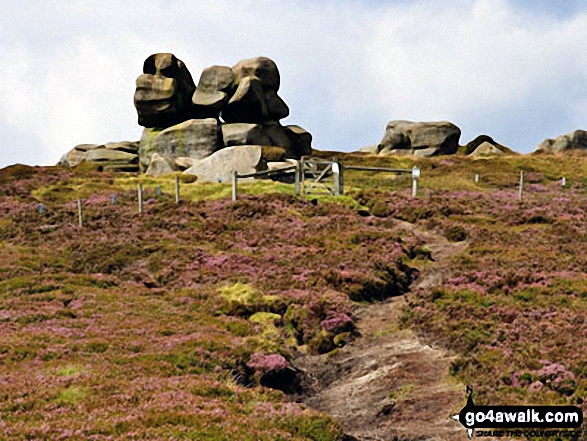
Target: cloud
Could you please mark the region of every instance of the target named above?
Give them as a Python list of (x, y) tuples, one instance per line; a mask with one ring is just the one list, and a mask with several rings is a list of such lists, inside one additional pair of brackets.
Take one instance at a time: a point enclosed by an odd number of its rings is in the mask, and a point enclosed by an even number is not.
[(75, 144), (140, 138), (132, 99), (135, 81), (148, 54), (169, 50), (185, 61), (196, 81), (202, 69), (213, 64), (232, 64), (240, 59), (262, 54), (276, 59), (283, 77), (281, 93), (291, 107), (291, 115), (286, 122), (297, 123), (313, 132), (317, 148), (350, 150), (380, 141), (387, 122), (392, 119), (451, 120), (463, 129), (462, 143), (483, 132), (520, 151), (531, 151), (542, 139), (583, 127), (587, 116), (587, 60), (581, 56), (587, 49), (587, 12), (577, 8), (562, 15), (501, 0), (404, 1), (330, 1), (318, 2), (261, 0), (171, 1), (47, 1), (40, 6), (7, 0), (0, 22), (0, 64), (5, 67), (0, 85), (0, 167), (17, 161), (34, 164), (52, 164)]

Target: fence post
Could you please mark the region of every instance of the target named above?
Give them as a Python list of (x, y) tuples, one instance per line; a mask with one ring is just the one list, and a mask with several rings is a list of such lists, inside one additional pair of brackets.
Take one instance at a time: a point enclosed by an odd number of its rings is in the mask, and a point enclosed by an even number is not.
[(418, 183), (420, 176), (420, 169), (416, 166), (415, 165), (412, 169), (412, 181), (413, 179), (412, 186), (412, 197), (416, 199), (418, 192)]
[(519, 192), (519, 201), (521, 201), (523, 200), (523, 196), (524, 178), (524, 172), (523, 169), (520, 173)]
[(138, 185), (138, 199), (139, 213), (143, 213), (143, 198), (142, 189), (142, 185), (140, 182)]
[(306, 193), (305, 186), (305, 160), (303, 155), (300, 161), (300, 179), (301, 181), (300, 190), (302, 198), (305, 202)]
[(300, 170), (301, 172), (300, 160), (296, 161), (295, 178), (295, 195), (298, 196), (300, 195)]
[(236, 171), (233, 172), (232, 181), (232, 201), (237, 201), (238, 195), (237, 184), (238, 186), (238, 172)]
[(566, 186), (566, 177), (562, 177), (561, 184), (563, 188)]
[(175, 180), (175, 200), (177, 204), (179, 203), (180, 199), (180, 183), (179, 176), (176, 175)]
[(78, 223), (80, 228), (84, 227), (83, 226), (82, 207), (82, 203), (81, 199), (79, 199), (77, 200), (78, 212)]
[(341, 169), (340, 164), (335, 158), (335, 162), (333, 162), (332, 167), (333, 174), (334, 180), (334, 196), (338, 196), (342, 194), (342, 190), (341, 186), (342, 182), (341, 177)]
[(475, 174), (475, 183), (478, 183), (479, 181), (479, 175), (477, 174)]

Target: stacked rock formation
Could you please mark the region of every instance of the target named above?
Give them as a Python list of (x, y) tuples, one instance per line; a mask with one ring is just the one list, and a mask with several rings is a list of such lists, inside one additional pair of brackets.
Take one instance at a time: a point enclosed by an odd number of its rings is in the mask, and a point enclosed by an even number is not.
[[(130, 167), (117, 167), (126, 161), (142, 171), (153, 175), (179, 171), (198, 175), (199, 180), (223, 181), (234, 171), (249, 172), (276, 166), (270, 162), (281, 162), (312, 154), (312, 135), (297, 125), (283, 126), (279, 121), (289, 115), (289, 107), (278, 94), (280, 86), (280, 74), (276, 64), (269, 58), (261, 57), (240, 61), (234, 67), (214, 66), (204, 69), (196, 86), (189, 71), (183, 62), (169, 52), (150, 55), (144, 62), (143, 73), (137, 78), (134, 99), (139, 125), (144, 127), (142, 138), (133, 151), (121, 150), (134, 156), (126, 158), (113, 157), (111, 167), (105, 152), (100, 159), (104, 169), (130, 171)], [(100, 147), (81, 145), (65, 155), (60, 163), (72, 166), (84, 161), (94, 161), (93, 154), (85, 153)], [(217, 158), (209, 158), (230, 147)]]
[(184, 63), (172, 54), (164, 53), (152, 55), (145, 60), (143, 67), (143, 74), (137, 78), (134, 101), (138, 114), (138, 123), (144, 127), (168, 127), (182, 122), (191, 118), (192, 114), (191, 98), (195, 91), (196, 87), (190, 73)]
[[(180, 169), (187, 163), (192, 165), (183, 173), (198, 174), (200, 180), (223, 180), (232, 171), (266, 169), (268, 160), (257, 152), (265, 152), (267, 146), (277, 147), (282, 150), (277, 156), (284, 158), (298, 158), (311, 153), (311, 135), (298, 126), (282, 126), (279, 121), (289, 115), (289, 108), (279, 96), (280, 75), (276, 64), (268, 58), (260, 57), (241, 61), (231, 68), (226, 66), (213, 66), (204, 70), (201, 75), (197, 86), (193, 85), (190, 74), (183, 63), (171, 54), (155, 54), (148, 58), (144, 66), (144, 74), (139, 77), (135, 94), (135, 106), (137, 110), (139, 123), (145, 127), (140, 145), (140, 168), (150, 174), (156, 174), (169, 168), (160, 165), (162, 160)], [(222, 160), (203, 160), (228, 147), (238, 147), (222, 154)], [(154, 153), (159, 164), (149, 170)], [(246, 154), (243, 149), (252, 150)]]
[(404, 154), (424, 157), (453, 154), (458, 151), (461, 131), (458, 127), (449, 122), (421, 122), (399, 121), (391, 121), (388, 125), (383, 139), (379, 145), (365, 148), (360, 151), (371, 153), (376, 153), (382, 155)]

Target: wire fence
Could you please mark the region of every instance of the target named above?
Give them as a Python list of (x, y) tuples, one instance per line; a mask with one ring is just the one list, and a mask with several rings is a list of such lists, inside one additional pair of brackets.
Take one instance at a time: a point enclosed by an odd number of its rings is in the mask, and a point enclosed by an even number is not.
[[(407, 169), (396, 169), (381, 167), (370, 167), (341, 164), (335, 157), (331, 160), (320, 159), (312, 162), (309, 157), (283, 168), (247, 174), (234, 173), (231, 192), (228, 184), (189, 184), (198, 186), (201, 200), (211, 195), (218, 198), (220, 185), (224, 189), (220, 196), (237, 200), (239, 194), (248, 192), (248, 186), (239, 186), (239, 180), (252, 179), (256, 182), (269, 179), (280, 183), (280, 189), (287, 187), (288, 191), (303, 199), (321, 194), (336, 195), (353, 194), (357, 191), (370, 191), (397, 192), (409, 196), (411, 187), (411, 197), (425, 197), (432, 192), (443, 191), (437, 189), (424, 173), (421, 177), (419, 168)], [(168, 179), (159, 178), (155, 181), (139, 181), (134, 189), (105, 193), (98, 192), (86, 198), (75, 197), (65, 204), (46, 201), (28, 207), (42, 218), (52, 216), (54, 223), (74, 223), (83, 229), (94, 208), (107, 206), (114, 210), (121, 206), (131, 213), (142, 214), (153, 204), (179, 204), (183, 201), (194, 200), (188, 195), (182, 195), (182, 181), (178, 175)], [(505, 197), (509, 200), (530, 203), (543, 201), (545, 196), (550, 197), (561, 195), (585, 196), (585, 180), (567, 176), (545, 182), (544, 176), (533, 172), (520, 171), (518, 176), (511, 174), (506, 179), (500, 178), (499, 183), (480, 173), (472, 172), (461, 178), (458, 183), (450, 182), (452, 191), (481, 191)], [(55, 225), (47, 224), (43, 228), (52, 229)]]

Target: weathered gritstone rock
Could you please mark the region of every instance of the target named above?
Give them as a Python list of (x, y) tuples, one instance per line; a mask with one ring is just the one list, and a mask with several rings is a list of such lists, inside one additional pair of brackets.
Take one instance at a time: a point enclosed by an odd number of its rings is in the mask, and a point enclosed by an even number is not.
[(145, 129), (141, 140), (140, 153), (141, 168), (146, 171), (151, 162), (151, 158), (154, 153), (158, 153), (167, 158), (189, 157), (196, 159), (202, 159), (212, 154), (223, 146), (221, 129), (217, 120), (212, 118), (200, 120), (192, 119), (163, 130), (153, 129)]
[[(487, 143), (493, 146), (497, 149), (504, 153), (510, 154), (515, 153), (510, 149), (500, 144), (493, 140), (490, 136), (484, 135), (480, 135), (462, 148), (463, 153), (467, 155), (471, 155), (483, 144)], [(484, 149), (488, 149), (487, 145)], [(479, 154), (483, 154), (480, 150)]]
[(380, 150), (378, 145), (370, 145), (362, 147), (357, 151), (361, 153), (378, 154)]
[(231, 68), (226, 66), (213, 66), (204, 70), (200, 78), (199, 82), (192, 100), (193, 101), (195, 114), (200, 117), (209, 118), (209, 117), (218, 118), (222, 109), (224, 108), (235, 91), (237, 86), (235, 83), (235, 74)]
[(185, 121), (193, 116), (192, 98), (196, 88), (190, 73), (183, 62), (170, 53), (160, 53), (152, 55), (146, 59), (143, 69), (143, 74), (137, 79), (134, 100), (138, 115), (138, 121), (139, 125), (150, 128), (155, 127), (165, 128)]
[(197, 176), (199, 182), (214, 182), (231, 183), (234, 171), (236, 171), (240, 174), (248, 174), (267, 169), (267, 165), (262, 156), (262, 146), (251, 146), (238, 146), (225, 148), (204, 159), (198, 160), (183, 173)]
[(388, 124), (384, 138), (378, 147), (379, 153), (383, 155), (390, 154), (396, 154), (403, 151), (419, 156), (431, 156), (451, 154), (457, 153), (458, 149), (461, 132), (459, 128), (450, 122), (421, 122), (399, 121), (393, 121)]
[(574, 131), (574, 132), (560, 136), (554, 139), (548, 139), (542, 142), (537, 148), (537, 152), (562, 152), (570, 150), (587, 150), (587, 131), (579, 130)]
[(185, 157), (175, 158), (175, 166), (178, 170), (182, 172), (186, 170), (197, 162), (197, 159)]
[[(137, 79), (134, 100), (139, 122), (144, 128), (140, 143), (110, 143), (103, 145), (86, 144), (78, 146), (63, 156), (59, 163), (68, 167), (87, 161), (88, 152), (97, 149), (110, 150), (132, 154), (132, 165), (137, 164), (141, 172), (148, 172), (154, 153), (161, 155), (172, 169), (185, 170), (193, 166), (189, 159), (203, 159), (226, 147), (241, 146), (263, 146), (265, 153), (271, 152), (267, 160), (280, 161), (286, 158), (299, 158), (312, 153), (312, 135), (299, 126), (283, 126), (278, 122), (289, 115), (289, 108), (278, 95), (280, 84), (280, 74), (274, 61), (264, 56), (240, 61), (234, 67), (222, 66), (213, 66), (202, 71), (197, 88), (190, 73), (184, 63), (171, 53), (158, 53), (150, 56), (144, 61), (143, 74)], [(96, 154), (93, 162), (124, 165), (131, 163), (129, 158), (106, 153)], [(151, 169), (150, 174), (159, 174), (168, 166), (158, 157), (158, 163)], [(130, 167), (116, 167), (125, 171)], [(279, 148), (270, 151), (266, 147)]]
[(222, 128), (224, 144), (228, 147), (242, 145), (258, 145), (279, 147), (285, 150), (285, 157), (290, 158), (299, 158), (302, 156), (311, 154), (312, 150), (311, 144), (312, 140), (311, 134), (298, 126), (289, 126), (283, 127), (279, 122), (269, 122), (263, 124), (239, 123), (223, 124)]
[(138, 164), (139, 160), (138, 155), (139, 143), (125, 141), (100, 145), (90, 144), (82, 144), (75, 147), (61, 158), (59, 165), (74, 167), (82, 163), (94, 164), (98, 170), (134, 172), (138, 170)]
[(284, 127), (287, 134), (293, 142), (293, 149), (296, 153), (296, 157), (308, 156), (312, 154), (312, 135), (308, 131), (297, 125), (289, 125)]
[(152, 156), (150, 165), (145, 174), (151, 176), (159, 176), (169, 174), (175, 172), (177, 169), (175, 162), (166, 158), (162, 155), (156, 153)]
[(271, 142), (264, 132), (262, 126), (258, 124), (242, 123), (234, 123), (230, 124), (223, 124), (222, 127), (223, 140), (226, 147), (242, 145), (271, 145)]
[(222, 118), (228, 122), (240, 122), (261, 123), (269, 121), (278, 121), (289, 115), (289, 108), (277, 93), (280, 86), (280, 75), (275, 62), (265, 57), (260, 57), (241, 61), (232, 68), (235, 74), (235, 82), (238, 86), (234, 94), (222, 112)]
[(58, 164), (64, 166), (74, 167), (81, 163), (85, 159), (88, 149), (98, 147), (95, 145), (84, 144), (76, 147), (62, 156)]
[(471, 153), (467, 156), (473, 157), (492, 156), (500, 156), (506, 153), (500, 149), (493, 144), (488, 142), (484, 142), (480, 145)]

